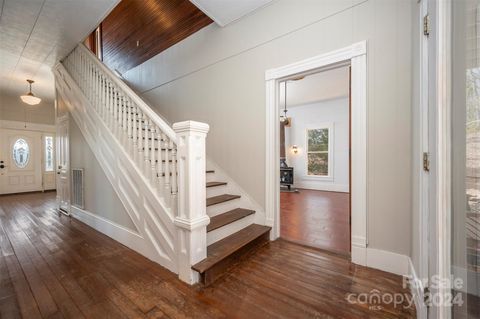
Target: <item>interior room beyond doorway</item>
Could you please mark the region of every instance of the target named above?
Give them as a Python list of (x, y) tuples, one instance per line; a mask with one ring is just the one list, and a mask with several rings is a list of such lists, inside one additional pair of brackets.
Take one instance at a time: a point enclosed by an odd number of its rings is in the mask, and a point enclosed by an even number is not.
[(280, 193), (281, 225), (280, 236), (285, 239), (309, 246), (323, 249), (346, 255), (350, 254), (350, 66), (345, 66), (304, 76), (298, 76), (280, 83), (279, 103), (280, 111), (280, 178), (281, 188)]

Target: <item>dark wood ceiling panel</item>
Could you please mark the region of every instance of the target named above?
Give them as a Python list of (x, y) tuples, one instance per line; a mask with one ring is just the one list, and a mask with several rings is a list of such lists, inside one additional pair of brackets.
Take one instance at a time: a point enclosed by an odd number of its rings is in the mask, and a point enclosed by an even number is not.
[(102, 50), (104, 63), (112, 69), (123, 73), (149, 59), (213, 22), (213, 21), (202, 12), (188, 0), (122, 0), (119, 4), (107, 17), (102, 23)]

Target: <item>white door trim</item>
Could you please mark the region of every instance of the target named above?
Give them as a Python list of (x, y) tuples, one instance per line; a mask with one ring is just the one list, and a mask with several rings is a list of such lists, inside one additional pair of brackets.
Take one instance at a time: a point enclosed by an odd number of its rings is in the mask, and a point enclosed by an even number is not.
[(351, 161), (352, 179), (351, 184), (352, 188), (351, 235), (351, 252), (352, 262), (366, 266), (367, 258), (367, 134), (367, 41), (362, 41), (341, 49), (288, 65), (266, 71), (265, 77), (266, 81), (266, 224), (272, 226), (271, 239), (277, 239), (280, 235), (280, 205), (279, 190), (280, 186), (279, 175), (280, 168), (279, 163), (279, 99), (278, 94), (280, 81), (284, 80), (299, 74), (309, 73), (342, 65), (351, 65), (351, 100), (352, 109), (351, 113), (352, 121), (351, 130), (352, 140)]
[[(434, 252), (437, 262), (436, 268), (438, 276), (443, 280), (447, 280), (451, 278), (451, 191), (451, 107), (451, 75), (451, 59), (452, 55), (451, 48), (452, 35), (451, 31), (452, 23), (452, 0), (436, 1), (436, 83), (436, 165), (436, 202), (437, 208), (435, 222), (437, 246), (437, 251)], [(445, 305), (438, 307), (437, 318), (451, 318), (451, 307)], [(436, 292), (444, 298), (451, 292), (451, 288), (447, 285), (439, 285), (438, 290)]]
[[(429, 70), (428, 36), (424, 35), (424, 18), (428, 13), (428, 4), (427, 0), (422, 0), (420, 4), (419, 27), (418, 31), (420, 36), (420, 50), (419, 54), (420, 60), (419, 76), (420, 116), (419, 126), (420, 140), (418, 154), (414, 160), (421, 164), (423, 152), (430, 153), (429, 142), (429, 133), (430, 129), (429, 122)], [(429, 172), (425, 171), (423, 165), (418, 165), (418, 173), (420, 177), (418, 210), (420, 214), (418, 232), (418, 237), (420, 241), (419, 253), (420, 261), (419, 269), (417, 271), (419, 277), (424, 279), (428, 278), (428, 263), (429, 239), (428, 235), (429, 229), (429, 207), (430, 193), (429, 189), (430, 181)]]

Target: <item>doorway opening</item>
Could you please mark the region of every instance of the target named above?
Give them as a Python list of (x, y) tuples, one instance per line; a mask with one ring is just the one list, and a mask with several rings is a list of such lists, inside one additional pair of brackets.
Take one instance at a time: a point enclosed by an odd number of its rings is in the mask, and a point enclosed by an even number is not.
[(338, 68), (350, 66), (350, 152), (350, 224), (350, 256), (353, 263), (366, 266), (367, 262), (367, 123), (367, 41), (362, 41), (334, 51), (329, 52), (287, 65), (265, 71), (266, 87), (266, 196), (266, 225), (272, 226), (271, 239), (273, 240), (281, 236), (280, 182), (281, 178), (279, 157), (280, 151), (280, 116), (284, 113), (279, 111), (281, 103), (280, 96), (281, 82)]
[(279, 156), (280, 168), (280, 237), (303, 245), (326, 250), (344, 255), (350, 255), (350, 109), (350, 65), (344, 65), (334, 68), (284, 79), (279, 84), (279, 96), (280, 128), (279, 132), (280, 148)]

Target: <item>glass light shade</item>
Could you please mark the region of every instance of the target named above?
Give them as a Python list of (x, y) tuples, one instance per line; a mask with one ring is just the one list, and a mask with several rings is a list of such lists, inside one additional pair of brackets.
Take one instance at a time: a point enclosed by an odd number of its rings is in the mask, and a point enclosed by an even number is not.
[(36, 105), (40, 103), (41, 101), (41, 99), (33, 95), (34, 94), (30, 92), (25, 95), (22, 95), (21, 98), (24, 103), (31, 105)]

